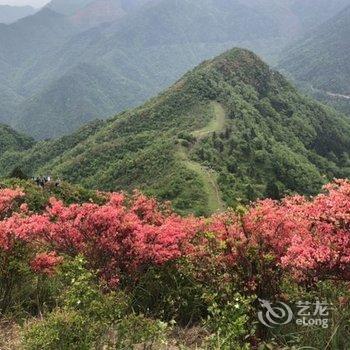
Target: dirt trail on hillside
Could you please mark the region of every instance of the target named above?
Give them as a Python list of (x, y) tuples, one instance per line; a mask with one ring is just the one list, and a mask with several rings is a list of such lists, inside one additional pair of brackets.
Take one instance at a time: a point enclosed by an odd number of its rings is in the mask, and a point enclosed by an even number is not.
[[(224, 211), (225, 207), (219, 187), (217, 183), (217, 175), (214, 170), (204, 166), (199, 163), (194, 161), (189, 158), (189, 153), (186, 148), (181, 146), (179, 149), (178, 154), (181, 160), (189, 170), (195, 172), (202, 181), (204, 185), (204, 189), (208, 195), (208, 207), (211, 213)], [(212, 102), (211, 106), (213, 109), (214, 116), (208, 125), (201, 129), (192, 132), (192, 135), (197, 139), (196, 143), (213, 133), (222, 131), (224, 129), (226, 114), (224, 109), (218, 102)]]

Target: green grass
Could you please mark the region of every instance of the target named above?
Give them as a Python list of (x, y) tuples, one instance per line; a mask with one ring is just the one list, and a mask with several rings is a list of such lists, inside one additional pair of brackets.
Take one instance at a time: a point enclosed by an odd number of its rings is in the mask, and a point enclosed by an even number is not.
[(222, 212), (225, 208), (224, 204), (221, 197), (221, 193), (217, 183), (217, 174), (213, 170), (203, 166), (196, 162), (189, 160), (184, 162), (189, 170), (191, 170), (197, 174), (203, 182), (204, 186), (203, 190), (207, 193), (208, 197), (208, 211), (212, 213), (218, 212)]
[[(209, 168), (204, 166), (199, 163), (189, 159), (189, 150), (183, 146), (179, 146), (178, 152), (177, 154), (182, 163), (191, 171), (197, 175), (203, 184), (203, 191), (207, 194), (208, 202), (208, 211), (212, 213), (224, 211), (225, 207), (219, 187), (217, 183), (217, 175), (215, 171)], [(225, 116), (226, 114), (224, 109), (218, 102), (211, 102), (210, 107), (213, 117), (208, 125), (201, 129), (193, 131), (192, 134), (197, 140), (197, 142), (213, 133), (222, 131), (225, 125)]]
[(217, 102), (213, 102), (210, 104), (211, 112), (214, 116), (211, 120), (209, 124), (203, 128), (199, 130), (194, 131), (192, 134), (194, 137), (200, 140), (215, 132), (219, 132), (223, 130), (225, 125), (225, 111), (222, 106), (218, 103)]

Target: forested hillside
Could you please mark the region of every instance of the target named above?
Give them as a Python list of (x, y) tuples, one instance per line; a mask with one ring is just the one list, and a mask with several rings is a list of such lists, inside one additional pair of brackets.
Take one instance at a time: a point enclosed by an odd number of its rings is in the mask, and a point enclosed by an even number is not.
[(0, 124), (0, 156), (2, 156), (5, 152), (10, 151), (23, 151), (30, 148), (34, 145), (34, 140), (24, 135), (18, 133), (6, 125)]
[(346, 95), (350, 95), (350, 60), (349, 62), (350, 50), (349, 40), (350, 34), (350, 5), (335, 17), (318, 27), (303, 39), (284, 52), (279, 66), (292, 74), (295, 79), (310, 83), (315, 88), (330, 93)]
[(243, 49), (234, 49), (210, 61), (205, 62), (187, 74), (168, 90), (139, 108), (125, 112), (106, 122), (96, 122), (73, 135), (56, 141), (42, 142), (25, 152), (8, 152), (1, 158), (0, 165), (2, 175), (9, 173), (15, 165), (19, 165), (26, 174), (49, 173), (89, 187), (111, 190), (132, 190), (137, 188), (163, 199), (172, 200), (176, 209), (181, 212), (193, 211), (204, 214), (228, 205), (232, 206), (265, 196), (277, 198), (288, 192), (315, 194), (327, 179), (348, 176), (350, 171), (349, 155), (350, 145), (350, 121), (345, 116), (306, 97), (302, 96), (278, 73), (273, 71), (254, 54)]
[(299, 18), (303, 29), (304, 34), (309, 32), (333, 17), (343, 10), (346, 6), (350, 5), (350, 1), (348, 0), (294, 0), (281, 1), (284, 6), (288, 4), (289, 9)]
[(25, 18), (11, 25), (0, 25), (0, 89), (1, 93), (0, 100), (0, 121), (15, 126), (18, 120), (18, 111), (22, 103), (28, 98), (40, 90), (46, 83), (46, 79), (40, 79), (41, 65), (41, 58), (45, 61), (45, 54), (49, 51), (63, 44), (76, 30), (65, 17), (48, 9), (44, 9), (36, 14)]
[(117, 0), (79, 0), (74, 1), (54, 0), (40, 12), (9, 26), (0, 25), (0, 120), (38, 139), (55, 137), (72, 132), (88, 121), (98, 118), (105, 118), (125, 109), (138, 105), (171, 84), (183, 74), (203, 60), (214, 56), (233, 46), (247, 47), (273, 60), (283, 47), (344, 7), (347, 0), (334, 0), (331, 4), (322, 0), (302, 2), (291, 0), (280, 2), (269, 0), (262, 1), (220, 0), (137, 0), (133, 1)]

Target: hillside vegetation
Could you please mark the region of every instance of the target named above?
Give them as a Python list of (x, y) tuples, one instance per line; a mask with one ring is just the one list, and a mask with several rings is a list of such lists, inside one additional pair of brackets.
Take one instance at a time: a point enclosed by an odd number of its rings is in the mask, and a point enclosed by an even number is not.
[(350, 50), (349, 40), (350, 34), (350, 4), (336, 16), (318, 27), (283, 53), (279, 67), (286, 70), (291, 73), (296, 80), (306, 82), (315, 88), (326, 92), (345, 95), (350, 95), (350, 60), (349, 62)]
[[(253, 53), (240, 49), (234, 49), (212, 60), (205, 62), (187, 74), (173, 86), (141, 107), (124, 112), (105, 122), (97, 122), (72, 135), (55, 141), (41, 142), (26, 152), (7, 152), (0, 159), (1, 174), (5, 176), (17, 165), (27, 174), (49, 173), (88, 187), (110, 190), (124, 190), (131, 191), (137, 188), (164, 200), (171, 200), (177, 211), (206, 214), (220, 207), (221, 199), (226, 205), (233, 206), (261, 197), (280, 198), (284, 193), (296, 192), (311, 195), (317, 193), (324, 182), (335, 177), (349, 176), (350, 120), (343, 115), (308, 98), (301, 95), (278, 73), (272, 70)], [(208, 206), (216, 195), (216, 205)]]
[(34, 140), (27, 136), (18, 133), (6, 125), (0, 124), (0, 156), (4, 154), (5, 152), (10, 151), (23, 151), (30, 148), (34, 145)]
[(52, 138), (71, 133), (87, 122), (97, 118), (105, 118), (131, 107), (137, 106), (167, 87), (203, 60), (214, 56), (234, 46), (248, 47), (272, 60), (277, 57), (281, 49), (311, 28), (327, 19), (344, 7), (347, 0), (333, 0), (331, 4), (323, 0), (313, 1), (286, 0), (282, 2), (271, 0), (262, 1), (192, 0), (90, 0), (69, 1), (65, 0), (54, 0), (38, 13), (8, 26), (0, 25), (0, 120), (38, 139)]
[[(230, 210), (207, 218), (176, 215), (170, 206), (138, 193), (128, 196), (122, 193), (92, 192), (63, 182), (57, 187), (51, 181), (40, 187), (29, 181), (3, 180), (0, 185), (0, 349), (50, 350), (89, 349), (124, 350), (128, 349), (163, 350), (267, 350), (306, 348), (337, 350), (348, 348), (350, 309), (350, 242), (349, 237), (350, 181), (337, 180), (324, 186), (322, 194), (309, 198), (297, 196), (278, 201), (268, 199), (254, 203), (239, 211)], [(301, 305), (307, 307), (317, 319), (300, 316)], [(265, 307), (278, 311), (273, 319), (265, 315)], [(283, 318), (285, 308), (290, 318)]]

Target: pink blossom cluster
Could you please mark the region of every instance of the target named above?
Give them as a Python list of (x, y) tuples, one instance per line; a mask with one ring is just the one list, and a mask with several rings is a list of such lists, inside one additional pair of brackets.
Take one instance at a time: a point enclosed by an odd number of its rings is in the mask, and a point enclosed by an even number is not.
[(24, 196), (22, 190), (0, 190), (0, 212), (3, 216), (0, 222), (0, 252), (11, 253), (18, 243), (29, 246), (36, 256), (30, 264), (34, 272), (51, 275), (64, 256), (84, 255), (92, 268), (97, 269), (110, 286), (117, 287), (123, 278), (136, 278), (151, 266), (159, 266), (171, 262), (178, 263), (182, 258), (194, 262), (209, 271), (214, 266), (224, 274), (244, 273), (246, 282), (254, 289), (259, 283), (259, 275), (266, 280), (274, 270), (291, 273), (298, 281), (326, 279), (350, 280), (350, 183), (345, 180), (338, 180), (324, 187), (323, 193), (311, 199), (300, 196), (288, 197), (281, 201), (267, 200), (259, 201), (248, 208), (245, 214), (238, 214), (232, 211), (206, 218), (182, 217), (172, 212), (167, 206), (163, 207), (153, 199), (136, 193), (130, 198), (118, 193), (110, 193), (105, 204), (86, 203), (66, 206), (62, 201), (52, 198), (43, 213), (32, 213), (25, 204), (13, 211), (15, 201)]

